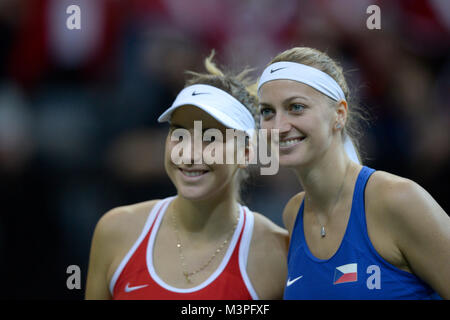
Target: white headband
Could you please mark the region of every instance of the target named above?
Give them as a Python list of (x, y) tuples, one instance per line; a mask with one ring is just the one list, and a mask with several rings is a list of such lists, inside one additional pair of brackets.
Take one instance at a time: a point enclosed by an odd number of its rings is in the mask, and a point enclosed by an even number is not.
[(158, 119), (158, 122), (165, 122), (170, 120), (172, 112), (179, 107), (186, 105), (193, 105), (203, 110), (225, 126), (234, 129), (243, 131), (252, 136), (256, 127), (255, 126), (255, 121), (249, 110), (235, 98), (226, 92), (213, 86), (201, 84), (196, 84), (185, 88), (179, 93), (171, 107), (166, 110)]
[(274, 80), (278, 80), (283, 79), (292, 80), (306, 84), (312, 87), (327, 96), (336, 101), (345, 100), (345, 96), (341, 88), (333, 78), (324, 72), (312, 67), (298, 63), (282, 61), (283, 62), (277, 62), (270, 65), (265, 69), (258, 83), (258, 92), (264, 83)]
[[(297, 81), (308, 85), (312, 87), (335, 101), (346, 100), (342, 89), (334, 79), (324, 72), (312, 67), (297, 63), (291, 62), (284, 61), (271, 64), (264, 70), (258, 83), (258, 93), (263, 84), (270, 81), (283, 79)], [(345, 134), (344, 143), (344, 148), (349, 158), (354, 162), (360, 164), (356, 149), (351, 139)]]

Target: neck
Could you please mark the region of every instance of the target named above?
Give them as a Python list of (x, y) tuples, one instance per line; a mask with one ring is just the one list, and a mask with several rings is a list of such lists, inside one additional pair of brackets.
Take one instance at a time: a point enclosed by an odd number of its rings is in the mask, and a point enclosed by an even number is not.
[(325, 215), (329, 215), (329, 209), (335, 205), (337, 197), (342, 197), (345, 193), (345, 183), (351, 176), (351, 172), (355, 166), (348, 157), (343, 149), (338, 152), (328, 152), (319, 160), (315, 159), (313, 164), (296, 168), (295, 170), (305, 193), (305, 206), (307, 205), (310, 210)]
[(230, 227), (235, 224), (239, 213), (239, 207), (235, 198), (231, 194), (228, 198), (221, 195), (216, 198), (204, 200), (191, 200), (178, 196), (173, 200), (170, 214), (174, 214), (177, 220), (178, 227), (182, 232), (195, 233), (199, 235), (206, 235), (208, 236), (221, 235), (225, 232), (229, 231)]

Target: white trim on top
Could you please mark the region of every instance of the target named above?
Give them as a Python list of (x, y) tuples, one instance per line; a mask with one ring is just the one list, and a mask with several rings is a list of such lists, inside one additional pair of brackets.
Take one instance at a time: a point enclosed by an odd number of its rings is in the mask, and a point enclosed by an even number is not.
[(124, 257), (114, 273), (110, 281), (109, 290), (112, 297), (114, 293), (114, 288), (116, 283), (124, 268), (147, 234), (155, 218), (157, 213), (164, 204), (168, 204), (175, 197), (169, 197), (159, 201), (155, 204), (150, 212), (142, 231), (140, 235), (128, 252)]
[(252, 284), (247, 272), (247, 263), (249, 250), (252, 237), (254, 222), (254, 216), (253, 212), (246, 207), (244, 207), (244, 211), (246, 214), (246, 223), (243, 234), (241, 240), (239, 251), (239, 266), (242, 277), (247, 288), (253, 300), (260, 300)]
[(221, 274), (228, 263), (231, 256), (235, 248), (237, 242), (244, 222), (243, 215), (243, 209), (240, 205), (240, 213), (238, 225), (233, 235), (228, 248), (220, 264), (216, 270), (203, 282), (195, 287), (189, 288), (177, 288), (170, 285), (164, 282), (157, 274), (154, 268), (153, 261), (153, 250), (156, 237), (158, 230), (165, 212), (165, 210), (159, 214), (151, 235), (149, 241), (146, 254), (147, 262), (147, 267), (150, 274), (154, 281), (159, 285), (169, 291), (180, 293), (189, 293), (197, 291), (203, 289), (211, 283)]

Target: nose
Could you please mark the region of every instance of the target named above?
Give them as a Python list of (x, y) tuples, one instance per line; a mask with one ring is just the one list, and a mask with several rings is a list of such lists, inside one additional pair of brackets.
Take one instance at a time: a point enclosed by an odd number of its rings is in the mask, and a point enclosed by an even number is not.
[(190, 140), (192, 141), (192, 147), (191, 152), (193, 160), (192, 164), (202, 164), (203, 158), (203, 147), (202, 140), (198, 140), (198, 137), (197, 139), (193, 139), (194, 141)]
[(183, 152), (182, 155), (182, 159), (184, 164), (192, 165), (193, 164), (201, 164), (203, 155), (202, 150), (202, 132), (196, 132), (192, 129), (193, 130), (189, 130), (190, 134), (190, 139), (188, 139), (188, 144), (187, 149), (191, 150), (189, 151), (191, 152)]
[(274, 125), (273, 129), (278, 129), (280, 135), (286, 134), (291, 130), (292, 126), (291, 122), (290, 122), (288, 117), (283, 113), (277, 113), (274, 120)]

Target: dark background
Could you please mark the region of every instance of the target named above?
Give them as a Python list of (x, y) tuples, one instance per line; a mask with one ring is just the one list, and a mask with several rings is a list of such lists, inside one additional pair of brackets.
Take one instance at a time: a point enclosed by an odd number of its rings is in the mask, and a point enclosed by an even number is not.
[[(293, 46), (308, 46), (323, 50), (342, 64), (354, 93), (363, 108), (371, 113), (372, 122), (365, 126), (361, 141), (365, 165), (412, 179), (422, 185), (449, 213), (450, 125), (450, 63), (449, 54), (450, 2), (446, 0), (404, 0), (400, 1), (328, 0), (312, 1), (278, 0), (4, 0), (0, 4), (0, 269), (3, 288), (0, 299), (82, 299), (84, 293), (91, 237), (100, 216), (113, 207), (172, 195), (176, 192), (162, 168), (163, 148), (167, 127), (156, 122), (157, 116), (170, 105), (186, 79), (184, 70), (204, 71), (202, 61), (214, 47), (219, 64), (238, 71), (247, 66), (255, 67), (257, 76), (273, 56)], [(290, 171), (281, 170), (277, 176), (254, 177), (244, 196), (247, 205), (281, 225), (281, 212), (287, 200), (302, 189)], [(79, 265), (82, 272), (82, 290), (68, 290), (66, 268), (70, 265)], [(66, 7), (75, 3), (81, 7), (81, 30), (68, 30)], [(381, 30), (368, 30), (366, 7), (376, 3), (381, 9)]]

